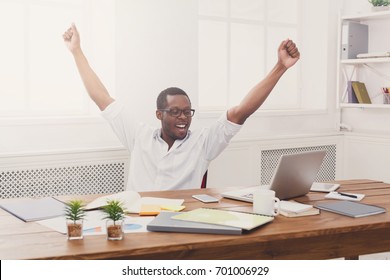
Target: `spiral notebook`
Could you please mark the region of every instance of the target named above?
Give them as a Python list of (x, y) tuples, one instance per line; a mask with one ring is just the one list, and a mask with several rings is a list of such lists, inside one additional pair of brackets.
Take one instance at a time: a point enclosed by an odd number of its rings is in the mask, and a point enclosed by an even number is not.
[(274, 220), (274, 217), (245, 212), (238, 212), (234, 211), (217, 209), (205, 208), (201, 208), (190, 211), (182, 213), (171, 218), (173, 219), (194, 222), (227, 226), (239, 228), (245, 230), (251, 230)]

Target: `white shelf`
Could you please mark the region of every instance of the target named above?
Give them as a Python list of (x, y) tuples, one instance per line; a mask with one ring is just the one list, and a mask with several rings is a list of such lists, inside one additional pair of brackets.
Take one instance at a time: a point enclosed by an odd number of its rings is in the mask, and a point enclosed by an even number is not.
[(365, 109), (363, 108), (372, 109), (378, 109), (382, 108), (384, 109), (388, 109), (390, 108), (390, 104), (369, 104), (351, 103), (340, 103), (340, 108), (358, 108)]
[(385, 10), (387, 11), (372, 12), (359, 14), (351, 15), (345, 15), (341, 17), (341, 20), (351, 20), (355, 21), (370, 20), (381, 19), (385, 19), (390, 17), (390, 10)]
[(390, 57), (381, 57), (377, 58), (370, 58), (352, 59), (346, 59), (339, 61), (343, 64), (357, 64), (374, 63), (390, 63)]
[[(373, 104), (347, 103), (347, 91), (348, 93), (347, 81), (351, 81), (355, 80), (367, 83), (372, 87), (378, 83), (377, 87), (382, 86), (386, 86), (390, 81), (390, 76), (386, 75), (390, 66), (390, 57), (379, 57), (350, 59), (339, 59), (341, 56), (342, 29), (344, 21), (350, 21), (361, 22), (370, 25), (370, 21), (381, 20), (386, 20), (386, 25), (390, 19), (390, 9), (383, 11), (362, 13), (351, 15), (341, 15), (339, 19), (338, 48), (339, 49), (337, 67), (337, 83), (338, 87), (337, 92), (337, 96), (338, 108), (346, 110), (350, 108), (371, 109), (390, 109), (390, 104), (375, 103)], [(368, 71), (372, 72), (376, 75), (370, 78), (379, 79), (377, 80), (368, 80), (364, 75)], [(376, 23), (372, 23), (371, 27), (377, 29), (380, 27)], [(381, 102), (379, 98), (376, 102)], [(381, 32), (381, 30), (375, 30)]]

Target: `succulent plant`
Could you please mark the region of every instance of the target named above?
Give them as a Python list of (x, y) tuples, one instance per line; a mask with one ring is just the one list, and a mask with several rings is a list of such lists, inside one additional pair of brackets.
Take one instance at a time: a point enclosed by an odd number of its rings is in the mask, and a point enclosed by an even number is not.
[(117, 221), (122, 220), (125, 216), (125, 209), (123, 208), (123, 204), (121, 201), (117, 200), (109, 200), (106, 205), (102, 207), (102, 211), (106, 214), (104, 218), (105, 219), (109, 219), (113, 221), (115, 225), (116, 220)]
[(65, 217), (70, 220), (76, 223), (76, 221), (83, 219), (85, 216), (85, 205), (83, 201), (81, 200), (72, 200), (68, 202), (67, 201), (65, 208)]

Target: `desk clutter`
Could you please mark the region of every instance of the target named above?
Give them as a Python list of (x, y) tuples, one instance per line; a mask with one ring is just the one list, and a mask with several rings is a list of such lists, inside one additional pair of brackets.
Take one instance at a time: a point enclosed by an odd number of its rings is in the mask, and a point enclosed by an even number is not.
[[(349, 257), (386, 251), (390, 251), (390, 243), (386, 242), (390, 225), (390, 214), (382, 212), (390, 210), (390, 184), (378, 181), (364, 179), (340, 180), (341, 187), (336, 191), (348, 194), (364, 194), (362, 201), (352, 201), (326, 198), (327, 192), (310, 192), (306, 195), (289, 200), (282, 208), (298, 215), (313, 210), (321, 211), (319, 215), (288, 218), (280, 214), (271, 221), (248, 231), (238, 227), (178, 219), (183, 214), (193, 216), (192, 210), (209, 208), (253, 212), (252, 203), (223, 198), (219, 203), (205, 204), (192, 198), (192, 194), (207, 194), (221, 198), (221, 193), (232, 188), (209, 188), (202, 190), (181, 190), (138, 193), (142, 196), (152, 196), (185, 199), (184, 203), (179, 206), (187, 206), (182, 212), (167, 211), (160, 208), (160, 213), (156, 216), (141, 216), (140, 213), (126, 215), (123, 220), (123, 241), (109, 241), (107, 227), (103, 218), (106, 213), (99, 210), (90, 210), (85, 213), (82, 230), (84, 235), (82, 240), (70, 240), (66, 234), (70, 231), (66, 229), (65, 215), (44, 220), (24, 222), (0, 208), (0, 214), (3, 218), (2, 236), (5, 241), (0, 244), (0, 256), (4, 259), (137, 259), (141, 260), (176, 259), (220, 259), (221, 254), (227, 259), (240, 259), (245, 260), (254, 256), (258, 259), (323, 259)], [(380, 208), (376, 213), (383, 213), (360, 218), (354, 218), (315, 207), (320, 203), (341, 203), (348, 208), (356, 203), (362, 203)], [(72, 196), (61, 197), (61, 201), (70, 204), (71, 199), (82, 199), (86, 202), (92, 201), (97, 195)], [(41, 202), (40, 199), (1, 199), (0, 204), (11, 201), (23, 205), (30, 205), (25, 201)], [(336, 205), (325, 205), (329, 210)], [(259, 248), (269, 248), (269, 250), (259, 250)]]
[[(102, 196), (89, 203), (84, 207), (86, 211), (89, 210), (98, 210), (105, 206), (110, 201), (120, 201), (126, 213), (135, 214), (140, 214), (141, 216), (156, 215), (162, 210), (175, 211), (181, 211), (186, 207), (182, 205), (185, 199), (170, 199), (154, 197), (141, 197), (137, 192), (131, 191), (124, 191), (118, 193)], [(66, 202), (57, 199), (53, 197), (44, 197), (46, 198), (31, 199), (33, 198), (20, 200), (18, 199), (4, 200), (0, 202), (0, 207), (2, 208), (11, 214), (26, 222), (47, 219), (64, 215)]]
[[(109, 214), (117, 215), (120, 226), (120, 231), (124, 233), (137, 232), (147, 232), (146, 225), (153, 220), (153, 216), (157, 215), (162, 211), (181, 211), (186, 207), (183, 205), (184, 199), (170, 199), (154, 197), (141, 197), (137, 192), (131, 191), (125, 191), (115, 194), (102, 196), (85, 205), (83, 208), (84, 213), (82, 217), (82, 236), (106, 234), (108, 229), (107, 222), (114, 217)], [(67, 201), (61, 201), (52, 197), (32, 199), (18, 199), (4, 200), (0, 202), (0, 207), (25, 222), (31, 222), (35, 221), (40, 224), (60, 233), (66, 234), (68, 228), (66, 211)], [(117, 206), (121, 206), (120, 212), (116, 213), (111, 213), (112, 209), (108, 211), (102, 211), (112, 202), (117, 202)], [(140, 217), (133, 217), (125, 216), (125, 214), (138, 214)], [(117, 221), (114, 218), (113, 222)]]
[(181, 211), (185, 207), (181, 205), (184, 203), (184, 199), (170, 199), (154, 197), (141, 197), (140, 194), (134, 191), (125, 191), (117, 193), (100, 197), (96, 199), (90, 203), (86, 205), (86, 209), (89, 210), (97, 209), (106, 205), (107, 201), (112, 200), (118, 200), (122, 202), (125, 209), (127, 213), (145, 215), (156, 215), (161, 209), (165, 209), (173, 211)]
[[(185, 209), (184, 199), (170, 199), (154, 197), (142, 197), (135, 191), (124, 191), (119, 193), (102, 196), (85, 205), (86, 214), (83, 218), (83, 235), (90, 235), (106, 234), (104, 211), (100, 211), (112, 201), (121, 202), (125, 214), (134, 214), (138, 216), (124, 216), (122, 229), (123, 233), (140, 232), (180, 232), (237, 235), (249, 232), (273, 221), (276, 217), (248, 212), (229, 211), (225, 209), (199, 208), (186, 212), (180, 212)], [(321, 210), (355, 218), (368, 216), (386, 212), (386, 208), (359, 203), (366, 195), (352, 192), (338, 192), (339, 184), (323, 183), (315, 183), (312, 187), (313, 194), (317, 192), (324, 193), (323, 197), (326, 201), (314, 203), (315, 205), (302, 203), (292, 200), (280, 200), (280, 215), (287, 217), (299, 217), (319, 215)], [(4, 200), (0, 202), (0, 207), (25, 222), (35, 221), (40, 224), (63, 234), (67, 233), (64, 210), (67, 203), (52, 197), (47, 198), (14, 200)], [(331, 201), (331, 199), (340, 201)]]

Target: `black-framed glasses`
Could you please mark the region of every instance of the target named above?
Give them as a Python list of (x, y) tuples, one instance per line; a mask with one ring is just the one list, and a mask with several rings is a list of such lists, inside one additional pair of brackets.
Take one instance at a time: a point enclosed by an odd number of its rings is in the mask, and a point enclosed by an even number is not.
[(187, 117), (192, 117), (194, 115), (195, 111), (195, 109), (184, 109), (173, 108), (169, 109), (157, 109), (160, 111), (167, 112), (170, 116), (175, 117), (179, 117), (182, 113)]

